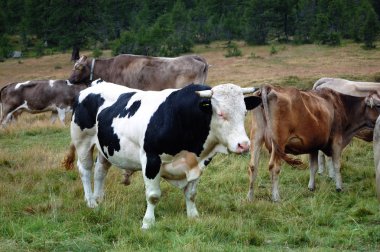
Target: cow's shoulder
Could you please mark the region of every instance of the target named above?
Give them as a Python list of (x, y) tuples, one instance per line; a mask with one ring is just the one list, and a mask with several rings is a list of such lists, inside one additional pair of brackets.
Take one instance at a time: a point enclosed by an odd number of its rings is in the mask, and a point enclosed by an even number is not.
[(82, 94), (75, 99), (73, 107), (73, 119), (74, 123), (78, 125), (81, 129), (81, 130), (93, 128), (96, 122), (96, 116), (100, 107), (104, 104), (105, 100), (101, 93), (95, 93), (87, 92)]
[[(205, 85), (195, 85), (193, 84), (181, 89), (171, 92), (164, 101), (160, 105), (150, 118), (145, 135), (144, 144), (145, 151), (149, 152), (153, 152), (157, 154), (166, 153), (172, 155), (176, 154), (183, 150), (190, 151), (199, 155), (203, 148), (203, 145), (210, 131), (211, 114), (211, 104), (209, 98), (202, 98), (197, 95), (195, 91), (207, 90), (212, 89)], [(201, 106), (207, 106), (204, 108)]]

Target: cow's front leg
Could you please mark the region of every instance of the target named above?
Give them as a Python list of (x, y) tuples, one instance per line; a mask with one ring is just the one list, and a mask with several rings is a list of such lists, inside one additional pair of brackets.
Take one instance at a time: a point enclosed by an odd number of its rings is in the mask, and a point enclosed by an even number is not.
[(65, 125), (65, 119), (66, 111), (65, 109), (57, 108), (57, 111), (59, 119), (62, 125)]
[(91, 171), (93, 160), (92, 161), (92, 156), (90, 155), (84, 157), (80, 157), (78, 153), (78, 159), (77, 164), (78, 168), (81, 178), (83, 184), (85, 201), (87, 202), (88, 207), (93, 208), (97, 206), (97, 202), (93, 196), (91, 185)]
[[(308, 187), (310, 191), (314, 191), (315, 189), (315, 177), (318, 167), (319, 156), (318, 152), (313, 152), (309, 154), (310, 170), (310, 175)], [(322, 155), (324, 159), (324, 155), (322, 153)]]
[(142, 229), (148, 229), (154, 224), (155, 220), (155, 216), (154, 211), (155, 207), (159, 200), (161, 195), (160, 184), (160, 171), (161, 161), (159, 156), (154, 154), (147, 154), (143, 153), (145, 154), (141, 154), (141, 161), (143, 169), (142, 168), (146, 192), (147, 209), (143, 219)]
[(196, 193), (197, 193), (196, 189), (199, 179), (194, 180), (190, 181), (184, 189), (185, 198), (186, 200), (186, 204), (187, 216), (190, 218), (195, 218), (199, 216), (199, 214), (196, 207), (195, 202)]
[(105, 178), (111, 165), (99, 152), (98, 155), (97, 160), (95, 165), (94, 182), (94, 198), (97, 202), (98, 203), (102, 202), (104, 198), (104, 184)]

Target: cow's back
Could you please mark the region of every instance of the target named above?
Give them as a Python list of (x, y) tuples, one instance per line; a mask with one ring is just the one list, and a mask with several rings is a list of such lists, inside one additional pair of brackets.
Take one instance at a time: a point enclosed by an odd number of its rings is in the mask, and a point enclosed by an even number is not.
[(110, 65), (108, 81), (125, 85), (129, 87), (144, 90), (155, 90), (157, 91), (169, 88), (181, 88), (192, 83), (204, 83), (207, 77), (208, 67), (206, 60), (201, 57), (196, 55), (182, 56), (174, 58), (158, 57), (154, 57), (124, 54), (115, 57)]

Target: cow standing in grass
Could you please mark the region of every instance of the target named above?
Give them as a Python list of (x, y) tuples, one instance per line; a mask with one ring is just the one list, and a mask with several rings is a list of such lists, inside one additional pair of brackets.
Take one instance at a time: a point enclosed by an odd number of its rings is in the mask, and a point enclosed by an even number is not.
[[(380, 83), (372, 82), (366, 82), (352, 81), (344, 79), (338, 78), (325, 78), (321, 78), (314, 83), (313, 88), (314, 90), (318, 90), (322, 88), (328, 88), (343, 94), (359, 97), (365, 97), (372, 93), (376, 93), (380, 95)], [(324, 170), (325, 163), (327, 163), (329, 175), (330, 178), (334, 178), (335, 175), (331, 157), (325, 156), (320, 150), (318, 158), (318, 171), (321, 175)], [(367, 128), (358, 132), (358, 133), (355, 137), (368, 142), (372, 142), (373, 138), (373, 128)]]
[[(253, 92), (253, 88), (244, 89), (232, 84), (219, 85), (212, 88), (204, 85), (190, 85), (180, 89), (169, 89), (161, 91), (142, 91), (104, 82), (89, 88), (81, 92), (73, 114), (71, 125), (71, 132), (72, 144), (64, 163), (67, 168), (71, 167), (74, 161), (76, 148), (78, 158), (77, 165), (80, 172), (84, 188), (85, 199), (89, 207), (96, 207), (103, 198), (104, 194), (104, 180), (111, 164), (126, 170), (142, 170), (145, 186), (147, 207), (143, 222), (142, 228), (147, 229), (155, 222), (154, 209), (161, 196), (160, 183), (161, 176), (184, 191), (185, 196), (187, 213), (188, 217), (198, 217), (198, 212), (195, 205), (196, 186), (203, 169), (215, 154), (228, 152), (241, 153), (248, 151), (249, 147), (249, 141), (244, 128), (244, 119), (247, 109), (252, 109), (261, 103), (261, 99), (257, 97), (248, 97), (244, 98), (243, 94)], [(95, 164), (94, 187), (94, 193), (91, 187), (91, 173), (93, 162), (93, 150), (95, 146), (99, 154)]]
[(208, 65), (205, 59), (197, 55), (189, 55), (172, 58), (162, 57), (154, 57), (137, 55), (124, 54), (108, 59), (90, 59), (83, 55), (75, 64), (71, 74), (68, 80), (73, 83), (89, 83), (98, 78), (102, 79), (106, 81), (126, 86), (132, 88), (144, 90), (155, 90), (157, 91), (169, 88), (181, 88), (192, 83), (205, 83), (208, 71)]
[(32, 80), (30, 81), (9, 84), (2, 88), (0, 92), (0, 100), (2, 107), (2, 117), (0, 122), (4, 126), (14, 117), (16, 117), (24, 111), (35, 114), (50, 111), (52, 112), (52, 116), (51, 121), (54, 122), (58, 116), (64, 126), (65, 114), (72, 111), (72, 106), (75, 99), (79, 92), (87, 87), (85, 84), (73, 85), (67, 80)]
[(262, 98), (263, 106), (253, 110), (251, 141), (253, 145), (251, 159), (249, 165), (249, 175), (250, 179), (248, 196), (248, 200), (253, 200), (254, 192), (254, 183), (257, 176), (259, 156), (263, 142), (271, 154), (269, 164), (269, 169), (272, 182), (272, 201), (280, 201), (279, 186), (279, 176), (282, 160), (292, 165), (302, 165), (301, 161), (290, 156), (287, 154), (309, 154), (310, 160), (310, 178), (308, 186), (310, 190), (315, 190), (315, 177), (318, 161), (318, 150), (322, 150), (326, 154), (332, 157), (336, 178), (336, 191), (342, 191), (342, 180), (340, 170), (340, 157), (343, 150), (355, 135), (364, 128), (373, 128), (379, 113), (372, 105), (373, 101), (378, 101), (379, 97), (375, 94), (367, 97), (355, 97), (341, 94), (330, 89), (324, 89), (309, 91), (301, 91), (291, 87), (276, 87), (268, 85), (262, 87), (259, 94)]

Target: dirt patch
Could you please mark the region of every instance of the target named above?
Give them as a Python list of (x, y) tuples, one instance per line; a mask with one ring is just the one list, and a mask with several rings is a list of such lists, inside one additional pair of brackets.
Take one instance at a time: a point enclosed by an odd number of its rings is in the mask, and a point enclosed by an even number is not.
[[(271, 46), (248, 46), (242, 42), (238, 42), (244, 56), (226, 58), (225, 42), (217, 42), (209, 45), (199, 45), (194, 48), (194, 52), (206, 58), (210, 65), (207, 83), (212, 85), (230, 82), (244, 86), (251, 85), (258, 85), (264, 83), (275, 83), (291, 76), (314, 81), (321, 77), (344, 77), (352, 79), (371, 80), (380, 72), (380, 50), (363, 50), (359, 44), (349, 43), (339, 47), (332, 47), (317, 45), (304, 45), (300, 46), (288, 45), (276, 45), (277, 54), (271, 55)], [(0, 64), (0, 87), (8, 83), (33, 79), (65, 79), (69, 76), (73, 64), (70, 60), (70, 54), (57, 54), (36, 59), (8, 60)], [(106, 52), (105, 57), (109, 57), (110, 53)], [(89, 51), (84, 53), (90, 55)]]

